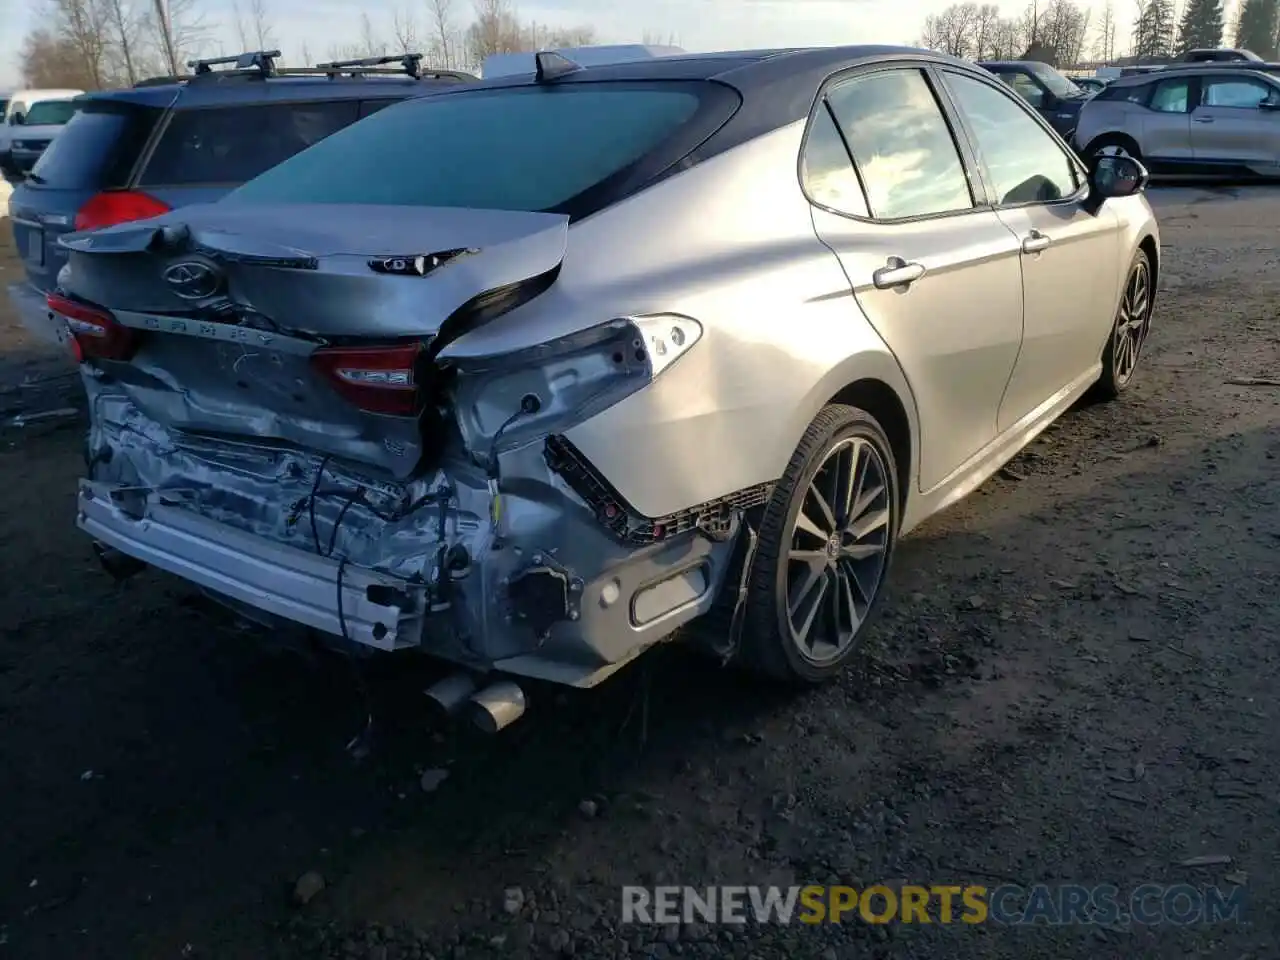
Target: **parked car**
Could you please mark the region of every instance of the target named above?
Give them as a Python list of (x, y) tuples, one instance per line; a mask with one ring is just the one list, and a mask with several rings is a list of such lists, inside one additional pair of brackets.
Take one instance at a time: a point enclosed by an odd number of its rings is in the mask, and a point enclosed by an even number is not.
[(455, 86), (476, 78), (460, 73), (422, 71), (420, 54), (339, 62), (312, 68), (282, 69), (275, 64), (276, 51), (196, 61), (192, 77), (127, 89), (91, 93), (78, 99), (79, 112), (11, 197), (11, 216), (17, 249), (23, 260), (26, 281), (9, 286), (8, 293), (25, 325), (37, 333), (53, 336), (44, 299), (67, 256), (56, 241), (67, 233), (152, 216), (165, 210), (215, 200), (231, 189), (327, 135), (400, 100)]
[(1263, 58), (1249, 50), (1221, 48), (1198, 48), (1186, 52), (1178, 57), (1178, 61), (1187, 63), (1196, 62), (1262, 62)]
[(67, 323), (90, 396), (89, 469), (79, 491), (78, 521), (117, 576), (141, 562), (174, 573), (262, 623), (303, 625), (343, 646), (424, 650), (459, 667), (436, 696), (454, 706), (470, 700), (484, 727), (498, 729), (524, 710), (519, 677), (591, 686), (685, 624), (719, 656), (784, 681), (822, 681), (847, 664), (877, 605), (898, 537), (980, 484), (1088, 391), (1115, 398), (1131, 383), (1151, 319), (1161, 248), (1139, 163), (1108, 158), (1092, 174), (1028, 104), (973, 64), (921, 50), (868, 46), (668, 57), (587, 69), (544, 55), (536, 75), (504, 78), (399, 104), (331, 136), (213, 203), (63, 239), (71, 259), (48, 308)]
[(1065, 76), (1049, 65), (1038, 61), (982, 61), (978, 64), (994, 74), (1030, 104), (1066, 139), (1070, 139), (1075, 128), (1077, 116), (1081, 106), (1088, 98), (1088, 94)]
[(1092, 96), (1105, 89), (1109, 82), (1108, 80), (1096, 77), (1070, 77), (1069, 79), (1087, 95)]
[(7, 95), (0, 113), (0, 173), (15, 174), (11, 164), (11, 154), (12, 140), (20, 133), (32, 106), (46, 100), (65, 100), (81, 95), (84, 91), (76, 89), (23, 89)]
[(1235, 65), (1215, 67), (1193, 65), (1146, 75), (1121, 78), (1088, 102), (1081, 111), (1075, 142), (1085, 157), (1128, 156), (1139, 160), (1155, 173), (1202, 176), (1247, 174), (1272, 177), (1280, 175), (1280, 77), (1268, 71), (1238, 69)]
[(79, 107), (74, 99), (52, 99), (34, 103), (27, 112), (24, 124), (15, 131), (10, 147), (10, 164), (15, 173), (21, 175), (29, 171), (74, 115)]

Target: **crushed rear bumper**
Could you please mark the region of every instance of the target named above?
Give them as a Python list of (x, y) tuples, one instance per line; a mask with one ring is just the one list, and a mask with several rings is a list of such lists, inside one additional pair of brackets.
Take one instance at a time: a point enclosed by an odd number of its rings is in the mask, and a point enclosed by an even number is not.
[(76, 524), (94, 539), (125, 554), (249, 607), (375, 648), (389, 651), (417, 644), (428, 603), (425, 585), (292, 548), (215, 522), (163, 502), (162, 495), (129, 491), (110, 484), (80, 481)]

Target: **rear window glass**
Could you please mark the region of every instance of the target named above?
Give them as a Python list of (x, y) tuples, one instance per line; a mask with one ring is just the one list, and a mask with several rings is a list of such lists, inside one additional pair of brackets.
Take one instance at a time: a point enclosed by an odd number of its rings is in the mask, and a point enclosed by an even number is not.
[(32, 177), (38, 184), (67, 189), (103, 189), (124, 186), (161, 112), (155, 108), (118, 104), (90, 104), (82, 107), (45, 151), (32, 170)]
[(358, 106), (356, 100), (219, 107), (176, 111), (155, 149), (140, 180), (140, 185), (238, 184), (250, 179), (356, 121)]
[(229, 194), (225, 202), (386, 204), (536, 211), (555, 211), (606, 179), (623, 172), (670, 139), (695, 116), (713, 84), (651, 83), (571, 83), (553, 87), (527, 86), (453, 94), (408, 101), (374, 115)]
[(42, 101), (32, 105), (27, 114), (25, 121), (27, 125), (65, 125), (75, 114), (77, 107), (71, 100), (55, 100), (51, 101)]

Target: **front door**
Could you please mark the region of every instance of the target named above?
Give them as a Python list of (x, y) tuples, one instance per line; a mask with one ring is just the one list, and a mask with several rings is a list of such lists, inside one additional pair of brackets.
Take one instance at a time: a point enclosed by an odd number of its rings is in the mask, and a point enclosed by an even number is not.
[(811, 151), (820, 137), (832, 144), (831, 155), (852, 158), (866, 195), (850, 168), (845, 180), (852, 188), (838, 189), (838, 178), (812, 179), (805, 186), (815, 205), (814, 222), (819, 237), (837, 254), (849, 279), (859, 308), (895, 355), (913, 391), (920, 427), (919, 484), (924, 491), (937, 486), (995, 438), (998, 405), (1015, 362), (1022, 336), (1022, 293), (1018, 242), (993, 211), (976, 208), (962, 157), (925, 72), (915, 68), (899, 67), (856, 76), (828, 88), (812, 122), (806, 150)]
[(1202, 79), (1199, 102), (1191, 113), (1192, 147), (1196, 161), (1210, 163), (1244, 163), (1254, 165), (1273, 165), (1280, 161), (1280, 112), (1260, 105), (1280, 102), (1280, 86), (1259, 77), (1232, 75), (1214, 75)]
[(1038, 414), (1068, 386), (1097, 366), (1111, 326), (1120, 275), (1098, 275), (1099, 266), (1119, 270), (1120, 224), (1116, 214), (1104, 206), (1094, 216), (1081, 207), (1088, 190), (1085, 170), (1028, 112), (1023, 104), (995, 84), (950, 70), (943, 72), (948, 90), (971, 132), (996, 214), (1019, 244), (1024, 312), (1024, 334), (1020, 353), (999, 409), (997, 428), (1001, 433)]

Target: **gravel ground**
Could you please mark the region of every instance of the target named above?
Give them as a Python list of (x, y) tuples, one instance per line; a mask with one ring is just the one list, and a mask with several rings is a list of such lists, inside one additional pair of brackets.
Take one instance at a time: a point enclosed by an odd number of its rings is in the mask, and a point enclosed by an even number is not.
[[(359, 760), (344, 748), (365, 714), (350, 667), (327, 657), (295, 658), (198, 616), (180, 583), (154, 574), (114, 587), (71, 524), (80, 430), (57, 421), (0, 431), (0, 485), (8, 491), (0, 538), (0, 958), (346, 958), (621, 957), (846, 958), (1273, 958), (1280, 955), (1277, 702), (1280, 388), (1229, 381), (1280, 376), (1280, 275), (1275, 235), (1280, 197), (1265, 191), (1169, 191), (1153, 195), (1162, 215), (1165, 266), (1155, 328), (1139, 384), (1122, 403), (1075, 410), (975, 495), (912, 535), (899, 551), (887, 610), (860, 664), (839, 684), (797, 697), (761, 690), (672, 649), (659, 651), (594, 692), (531, 689), (531, 714), (496, 740), (432, 726), (419, 694), (431, 673), (418, 662), (375, 663), (367, 677), (378, 711), (372, 752)], [(883, 880), (928, 883), (1243, 884), (1249, 897), (1248, 924), (1146, 928), (941, 926), (621, 927), (619, 886), (628, 883), (870, 883)], [(66, 405), (58, 360), (32, 348), (0, 313), (5, 415)], [(0, 282), (15, 273), (11, 250), (0, 249)], [(311, 899), (292, 902), (302, 877)]]

